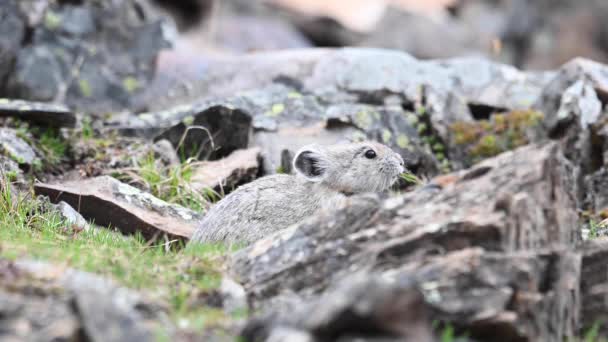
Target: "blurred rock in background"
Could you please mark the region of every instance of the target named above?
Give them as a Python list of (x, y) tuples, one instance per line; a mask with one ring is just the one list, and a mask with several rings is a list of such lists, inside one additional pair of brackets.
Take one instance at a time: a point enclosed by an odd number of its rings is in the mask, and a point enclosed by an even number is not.
[[(312, 44), (319, 46), (342, 46), (351, 45), (397, 49), (407, 52), (418, 58), (441, 58), (468, 55), (481, 55), (526, 69), (553, 69), (578, 55), (600, 61), (608, 61), (608, 24), (604, 19), (608, 13), (608, 3), (601, 0), (586, 0), (580, 1), (554, 0), (439, 0), (427, 1), (405, 0), (310, 1), (298, 0), (259, 0), (255, 1), (233, 0), (218, 2), (199, 0), (185, 1), (179, 7), (170, 1), (155, 0), (176, 17), (180, 28), (189, 34), (193, 42), (203, 37), (217, 48), (233, 52), (305, 46)], [(201, 33), (192, 38), (192, 31), (206, 27), (205, 35)]]

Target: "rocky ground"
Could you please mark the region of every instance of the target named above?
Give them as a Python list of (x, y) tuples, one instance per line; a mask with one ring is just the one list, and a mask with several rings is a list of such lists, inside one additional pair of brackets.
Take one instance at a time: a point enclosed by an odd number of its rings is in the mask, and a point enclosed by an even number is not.
[[(239, 55), (192, 55), (175, 46), (177, 32), (190, 24), (186, 17), (177, 26), (156, 7), (140, 1), (7, 1), (0, 4), (0, 174), (0, 341), (201, 341), (516, 341), (603, 341), (608, 334), (608, 191), (608, 65), (580, 57), (544, 72), (526, 71), (479, 56), (423, 60), (395, 49), (351, 48), (309, 48), (287, 39), (274, 48), (294, 48)], [(365, 139), (379, 140), (399, 152), (420, 182), (401, 181), (387, 194), (354, 196), (349, 206), (338, 212), (314, 217), (250, 246), (187, 244), (199, 220), (213, 203), (240, 185), (267, 174), (291, 172), (292, 153), (302, 145)], [(296, 19), (286, 13), (279, 21)]]

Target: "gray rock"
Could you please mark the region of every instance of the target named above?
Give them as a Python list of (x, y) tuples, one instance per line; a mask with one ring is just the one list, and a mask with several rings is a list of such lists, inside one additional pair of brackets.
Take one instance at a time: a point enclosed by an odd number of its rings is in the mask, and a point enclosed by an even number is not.
[(259, 147), (243, 150), (236, 150), (226, 157), (215, 161), (204, 161), (193, 165), (192, 175), (190, 179), (191, 186), (198, 191), (203, 191), (212, 189), (220, 193), (228, 193), (238, 186), (256, 179), (260, 172), (261, 158)]
[(608, 329), (605, 324), (598, 323), (604, 319), (606, 310), (606, 298), (608, 298), (606, 270), (605, 260), (608, 255), (608, 237), (602, 237), (596, 239), (587, 241), (583, 244), (581, 249), (583, 253), (581, 275), (580, 291), (581, 293), (581, 331), (587, 334), (595, 325), (597, 329), (597, 336), (606, 336)]
[[(452, 124), (490, 118), (493, 113), (514, 110), (528, 110), (536, 103), (553, 73), (523, 72), (509, 66), (496, 63), (477, 57), (457, 58), (442, 60), (420, 61), (402, 52), (377, 49), (345, 48), (346, 49), (301, 50), (296, 54), (287, 52), (263, 53), (211, 62), (205, 65), (206, 74), (200, 78), (188, 80), (188, 91), (171, 99), (158, 95), (146, 102), (164, 106), (168, 103), (195, 103), (194, 107), (207, 108), (214, 104), (230, 104), (245, 111), (253, 117), (254, 137), (255, 144), (264, 147), (282, 143), (272, 135), (285, 129), (299, 129), (312, 126), (330, 118), (335, 121), (337, 107), (339, 116), (343, 116), (342, 129), (351, 127), (350, 131), (336, 134), (349, 137), (360, 131), (368, 137), (377, 139), (390, 133), (394, 139), (400, 134), (403, 125), (393, 119), (404, 116), (403, 111), (417, 114), (415, 127), (419, 137), (411, 136), (412, 141), (422, 140), (426, 146), (423, 150), (414, 144), (410, 156), (403, 150), (403, 158), (415, 160), (411, 167), (432, 175), (439, 166), (424, 150), (431, 150), (443, 168), (459, 169), (469, 165), (460, 161), (464, 152), (453, 147), (451, 131)], [(367, 131), (351, 119), (355, 113), (339, 113), (340, 109), (368, 107), (370, 111), (389, 114), (379, 119), (382, 130)], [(280, 164), (280, 152), (298, 144), (295, 139), (271, 152), (265, 166), (267, 170), (275, 170)], [(334, 143), (334, 134), (318, 134), (318, 139)], [(211, 99), (201, 100), (197, 98), (201, 92), (209, 95)]]
[(606, 50), (608, 42), (605, 38), (606, 26), (602, 19), (608, 12), (608, 7), (604, 2), (595, 0), (585, 0), (580, 2), (543, 0), (535, 1), (522, 0), (502, 1), (473, 0), (467, 1), (444, 3), (450, 9), (442, 13), (437, 11), (431, 19), (426, 13), (411, 13), (395, 7), (387, 10), (384, 16), (364, 39), (341, 46), (353, 45), (388, 48), (407, 52), (419, 58), (442, 58), (469, 55), (481, 55), (529, 70), (544, 70), (558, 67), (563, 61), (579, 56), (583, 56), (603, 62), (608, 61)]
[(149, 340), (153, 338), (157, 328), (171, 329), (157, 305), (145, 300), (135, 292), (118, 286), (111, 281), (96, 275), (52, 265), (43, 262), (25, 261), (11, 262), (0, 260), (0, 309), (0, 323), (3, 339), (46, 341), (69, 340), (78, 340), (84, 335), (90, 341), (116, 341)]
[(227, 156), (235, 150), (247, 148), (251, 131), (251, 116), (240, 109), (228, 106), (217, 105), (198, 111), (190, 112), (191, 116), (182, 118), (182, 121), (166, 130), (156, 137), (156, 141), (163, 139), (170, 141), (176, 150), (185, 157), (192, 157), (205, 160), (210, 159), (212, 160)]
[[(256, 308), (265, 308), (283, 293), (293, 292), (305, 302), (312, 300), (342, 279), (358, 271), (380, 272), (390, 279), (413, 278), (425, 292), (425, 302), (447, 314), (432, 317), (443, 317), (467, 331), (483, 336), (486, 324), (498, 324), (505, 332), (505, 341), (516, 335), (531, 340), (569, 336), (575, 334), (577, 296), (575, 290), (578, 279), (577, 254), (559, 251), (546, 256), (529, 255), (526, 251), (566, 246), (572, 249), (580, 240), (580, 232), (572, 229), (577, 226), (574, 167), (563, 155), (555, 142), (544, 146), (530, 145), (489, 159), (468, 170), (438, 178), (430, 183), (438, 186), (436, 191), (420, 190), (381, 201), (373, 196), (354, 197), (347, 208), (330, 215), (323, 215), (302, 223), (274, 236), (257, 242), (233, 255), (231, 273), (243, 284)], [(520, 279), (517, 271), (507, 271), (516, 265), (524, 265), (522, 270), (534, 283), (532, 300), (510, 311), (512, 291), (520, 287), (504, 288), (513, 279)], [(556, 290), (546, 297), (542, 295), (546, 275), (555, 272), (550, 260), (563, 253), (563, 266), (555, 266), (557, 280), (548, 282)], [(436, 255), (441, 266), (427, 268), (423, 266)], [(528, 309), (537, 298), (548, 306), (534, 304), (537, 310)], [(549, 307), (565, 308), (559, 314), (555, 311)], [(529, 316), (537, 323), (527, 324)], [(510, 251), (525, 251), (511, 256)], [(477, 246), (486, 250), (469, 249)], [(462, 282), (455, 273), (462, 274)], [(449, 288), (448, 294), (440, 291)], [(486, 298), (483, 302), (477, 296)]]
[[(20, 49), (15, 66), (15, 71), (9, 80), (9, 89), (8, 93), (14, 97), (38, 101), (52, 101), (59, 93), (63, 78), (66, 73), (61, 62), (47, 47), (41, 46)], [(42, 87), (38, 86), (45, 83), (48, 86)]]
[(533, 1), (519, 0), (500, 4), (494, 11), (507, 10), (508, 19), (501, 35), (504, 40), (505, 47), (513, 51), (515, 56), (511, 59), (521, 67), (528, 69), (545, 69), (554, 68), (562, 64), (566, 60), (581, 56), (604, 62), (608, 61), (606, 54), (607, 41), (603, 38), (606, 26), (602, 18), (608, 13), (608, 7), (604, 1), (586, 0), (576, 3), (568, 1), (553, 1), (549, 0)]
[(566, 89), (562, 95), (560, 106), (556, 114), (557, 118), (557, 122), (551, 128), (555, 129), (555, 126), (563, 125), (573, 119), (578, 120), (581, 127), (586, 128), (597, 122), (602, 112), (602, 104), (598, 98), (594, 89), (583, 81), (579, 80)]
[[(281, 165), (281, 154), (284, 149), (294, 152), (306, 144), (315, 143), (333, 144), (343, 140), (359, 141), (366, 138), (380, 141), (399, 152), (406, 162), (408, 168), (427, 175), (435, 175), (439, 167), (437, 162), (425, 149), (424, 144), (430, 145), (431, 140), (424, 142), (417, 132), (423, 124), (413, 113), (407, 113), (399, 106), (390, 106), (349, 103), (327, 104), (317, 96), (309, 92), (303, 92), (281, 84), (273, 84), (258, 90), (241, 92), (235, 96), (222, 99), (201, 100), (190, 106), (180, 106), (166, 111), (141, 114), (137, 121), (128, 122), (119, 128), (122, 132), (133, 131), (145, 132), (179, 120), (183, 121), (158, 137), (167, 138), (177, 145), (187, 126), (186, 122), (195, 113), (200, 112), (190, 124), (194, 125), (198, 122), (212, 132), (218, 131), (211, 123), (196, 119), (200, 116), (227, 115), (233, 110), (252, 115), (253, 135), (251, 145), (260, 147), (265, 154), (264, 169), (266, 173), (274, 173)], [(185, 146), (191, 145), (191, 141), (204, 142), (208, 140), (204, 135), (194, 139), (186, 138)], [(230, 109), (215, 114), (217, 107)], [(227, 146), (220, 141), (216, 142), (216, 146)]]
[(414, 287), (412, 282), (395, 283), (379, 275), (362, 273), (353, 275), (339, 282), (335, 286), (311, 301), (299, 305), (287, 315), (282, 311), (253, 320), (245, 328), (243, 334), (248, 340), (285, 341), (287, 337), (306, 341), (318, 341), (352, 339), (369, 337), (395, 339), (402, 341), (414, 341), (429, 342), (434, 341), (427, 310), (422, 294)]
[(1, 177), (3, 180), (5, 176), (9, 181), (14, 182), (23, 182), (24, 180), (23, 175), (23, 171), (19, 168), (19, 164), (14, 160), (7, 156), (0, 156), (0, 167)]
[(89, 223), (85, 220), (83, 216), (75, 210), (70, 205), (63, 201), (61, 201), (57, 204), (57, 208), (62, 218), (68, 223), (76, 226), (82, 229), (90, 229)]
[(586, 191), (585, 202), (585, 207), (595, 213), (599, 213), (607, 209), (608, 209), (608, 171), (606, 168), (602, 168), (597, 171), (585, 177), (585, 187)]
[(435, 62), (438, 68), (444, 67), (446, 72), (451, 75), (456, 85), (456, 91), (465, 97), (467, 104), (487, 106), (495, 110), (500, 109), (523, 110), (529, 109), (537, 100), (545, 87), (551, 80), (554, 75), (554, 72), (544, 72), (538, 73), (521, 71), (511, 66), (494, 62), (485, 58), (473, 57), (440, 60)]
[(40, 161), (37, 157), (35, 150), (26, 142), (18, 136), (15, 130), (8, 128), (0, 128), (0, 147), (5, 155), (19, 164), (20, 166), (29, 167), (33, 166), (35, 163), (39, 163)]
[[(88, 0), (78, 4), (50, 2), (40, 9), (40, 20), (28, 19), (28, 30), (31, 30), (31, 41), (18, 49), (14, 68), (2, 93), (8, 93), (14, 97), (37, 101), (63, 101), (71, 107), (88, 112), (96, 111), (103, 112), (128, 108), (132, 108), (132, 97), (143, 89), (154, 74), (154, 62), (160, 50), (170, 46), (172, 26), (170, 22), (147, 17), (147, 13), (140, 12), (136, 1), (131, 0), (118, 2), (104, 3)], [(24, 4), (21, 8), (24, 17), (29, 9)]]
[(255, 51), (289, 49), (308, 48), (312, 46), (308, 39), (287, 22), (281, 18), (268, 16), (269, 17), (258, 17), (245, 15), (234, 14), (230, 15), (226, 15), (216, 18), (218, 27), (216, 28), (215, 43), (223, 49), (239, 53), (245, 53)]
[(165, 237), (186, 240), (190, 238), (196, 227), (196, 223), (202, 217), (197, 213), (175, 204), (168, 203), (108, 176), (102, 176), (94, 178), (53, 185), (41, 183), (35, 184), (34, 189), (37, 195), (44, 195), (49, 197), (53, 203), (64, 201), (77, 210), (82, 216), (98, 225), (115, 227), (126, 234), (141, 233), (145, 238), (153, 240)]
[(8, 0), (0, 7), (0, 37), (0, 94), (4, 93), (1, 90), (5, 81), (14, 65), (15, 59), (18, 54), (23, 39), (25, 34), (26, 24), (21, 16), (17, 5), (18, 1)]
[(318, 99), (310, 94), (304, 94), (290, 87), (279, 84), (274, 84), (255, 90), (237, 91), (236, 95), (199, 99), (188, 105), (179, 105), (166, 110), (139, 114), (137, 118), (122, 123), (125, 127), (123, 131), (131, 127), (135, 129), (156, 128), (176, 124), (185, 118), (194, 117), (200, 113), (215, 107), (225, 107), (231, 110), (239, 110), (251, 116), (253, 128), (260, 130), (273, 131), (282, 126), (288, 126), (293, 123), (304, 124), (317, 121), (324, 116), (324, 107), (319, 103)]
[[(316, 124), (303, 127), (289, 127), (279, 128), (275, 131), (269, 131), (261, 130), (254, 133), (251, 144), (260, 148), (263, 153), (263, 169), (265, 173), (271, 174), (282, 170), (285, 173), (290, 173), (294, 154), (302, 147), (306, 145), (315, 143), (323, 145), (331, 145), (349, 140), (348, 137), (356, 137), (361, 138), (366, 136), (354, 127), (334, 127), (328, 129), (326, 121), (321, 121)], [(285, 159), (289, 156), (289, 160)]]
[(68, 304), (70, 298), (49, 298), (47, 299), (29, 295), (25, 293), (15, 293), (4, 290), (0, 290), (0, 313), (2, 313), (2, 319), (0, 319), (0, 325), (2, 332), (2, 339), (6, 341), (22, 341), (26, 340), (35, 341), (73, 340), (78, 338), (80, 334), (80, 327), (77, 316), (71, 311)]
[(219, 291), (222, 298), (222, 306), (227, 314), (235, 314), (247, 312), (248, 308), (247, 295), (243, 287), (239, 284), (233, 280), (228, 277), (221, 278), (222, 279)]
[(579, 186), (577, 197), (582, 201), (587, 197), (587, 203), (594, 202), (585, 192), (583, 185), (585, 177), (599, 170), (604, 165), (603, 158), (606, 153), (608, 146), (604, 143), (608, 135), (603, 123), (606, 117), (602, 110), (608, 91), (608, 68), (601, 64), (585, 59), (577, 58), (563, 65), (552, 80), (543, 90), (542, 95), (534, 105), (545, 114), (544, 125), (550, 138), (559, 140), (565, 155), (580, 167), (576, 176)]
[[(372, 197), (354, 198), (351, 206), (342, 211), (304, 223), (272, 238), (265, 239), (236, 254), (233, 263), (233, 269), (246, 288), (262, 298), (273, 297), (276, 287), (308, 290), (324, 288), (331, 277), (337, 276), (335, 267), (351, 272), (363, 266), (359, 263), (367, 260), (364, 246), (381, 243), (373, 249), (386, 250), (373, 263), (389, 262), (392, 256), (400, 256), (394, 261), (415, 255), (415, 246), (419, 244), (423, 247), (429, 241), (440, 245), (442, 249), (449, 250), (465, 245), (477, 245), (494, 251), (547, 247), (560, 244), (571, 245), (580, 240), (579, 233), (570, 228), (576, 226), (577, 216), (575, 209), (578, 205), (572, 191), (576, 188), (572, 164), (566, 160), (555, 143), (545, 146), (527, 146), (485, 161), (468, 170), (442, 177), (432, 182), (444, 190), (433, 192), (420, 190), (382, 202)], [(299, 272), (288, 279), (276, 276), (275, 272), (286, 272), (296, 268)], [(547, 231), (544, 227), (550, 222), (554, 229)], [(559, 184), (548, 181), (553, 177), (560, 180)], [(327, 243), (327, 249), (319, 247)], [(527, 222), (523, 226), (517, 222)], [(324, 254), (321, 259), (317, 253)]]
[(290, 328), (279, 327), (272, 330), (264, 340), (264, 341), (269, 342), (315, 342), (314, 338), (307, 332), (294, 329)]
[(10, 99), (0, 99), (0, 116), (11, 116), (24, 121), (28, 121), (36, 124), (40, 124), (45, 126), (64, 127), (74, 127), (77, 121), (76, 114), (68, 108), (62, 105), (48, 103), (27, 101)]
[[(244, 331), (244, 335), (253, 334), (260, 339), (267, 334), (287, 329), (309, 334), (321, 341), (345, 338), (370, 337), (389, 340), (393, 338), (400, 341), (436, 341), (430, 328), (432, 322), (450, 322), (456, 331), (478, 340), (514, 341), (519, 339), (528, 341), (560, 339), (564, 336), (575, 336), (578, 317), (576, 306), (580, 304), (577, 282), (580, 276), (581, 254), (561, 250), (550, 253), (538, 254), (526, 252), (496, 253), (477, 248), (459, 250), (412, 261), (381, 272), (361, 273), (337, 280), (334, 285), (313, 299), (309, 299), (295, 309), (277, 307), (251, 321)], [(513, 296), (518, 296), (518, 301), (512, 302)], [(544, 277), (552, 277), (548, 284)]]
[(83, 327), (91, 341), (120, 341), (149, 340), (153, 338), (153, 332), (143, 327), (140, 322), (142, 318), (133, 307), (126, 310), (124, 308), (115, 306), (117, 297), (113, 301), (109, 301), (103, 298), (110, 298), (115, 293), (111, 292), (103, 294), (93, 291), (81, 290), (75, 293), (75, 302), (76, 310), (81, 318)]
[[(487, 54), (484, 44), (490, 46), (492, 28), (487, 26), (485, 31), (479, 32), (470, 28), (471, 21), (466, 22), (453, 18), (434, 18), (418, 13), (410, 13), (393, 6), (386, 9), (385, 14), (370, 34), (355, 45), (362, 46), (384, 48), (408, 52), (418, 58), (446, 58), (458, 56), (477, 54)], [(431, 40), (434, 44), (428, 44)]]
[(161, 159), (164, 162), (169, 165), (180, 165), (180, 160), (178, 155), (170, 141), (162, 139), (155, 142), (152, 147), (154, 151), (156, 157)]
[[(608, 67), (596, 62), (580, 58), (577, 58), (563, 65), (552, 79), (542, 91), (542, 96), (535, 102), (534, 106), (542, 111), (546, 116), (546, 123), (550, 132), (554, 137), (563, 134), (563, 120), (567, 119), (568, 115), (578, 116), (582, 113), (582, 108), (570, 114), (569, 112), (577, 108), (568, 108), (577, 105), (572, 101), (582, 101), (581, 105), (588, 106), (592, 109), (598, 105), (594, 103), (599, 100), (604, 102), (608, 91)], [(589, 91), (589, 87), (593, 89), (595, 94)], [(577, 96), (584, 96), (579, 100)], [(586, 120), (587, 123), (593, 123)]]

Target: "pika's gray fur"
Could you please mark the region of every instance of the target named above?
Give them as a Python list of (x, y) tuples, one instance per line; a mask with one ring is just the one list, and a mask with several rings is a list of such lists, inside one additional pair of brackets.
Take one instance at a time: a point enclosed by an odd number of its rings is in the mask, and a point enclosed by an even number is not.
[(249, 244), (299, 222), (321, 210), (338, 208), (344, 204), (348, 195), (369, 192), (380, 192), (389, 188), (396, 180), (399, 174), (405, 171), (403, 159), (388, 147), (377, 142), (368, 141), (357, 143), (341, 144), (328, 146), (310, 145), (303, 148), (294, 156), (293, 165), (297, 175), (278, 174), (264, 177), (240, 187), (213, 206), (208, 212), (190, 240), (196, 242), (220, 242)]

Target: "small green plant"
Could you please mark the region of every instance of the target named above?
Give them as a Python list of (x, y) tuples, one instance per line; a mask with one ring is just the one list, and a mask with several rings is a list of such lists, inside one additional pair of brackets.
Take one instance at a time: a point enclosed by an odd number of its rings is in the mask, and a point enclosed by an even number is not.
[(472, 162), (499, 154), (505, 151), (513, 149), (529, 143), (527, 133), (529, 129), (538, 126), (543, 117), (542, 113), (532, 110), (516, 110), (510, 112), (494, 114), (490, 120), (484, 120), (468, 122), (459, 122), (453, 123), (450, 127), (450, 133), (454, 144), (463, 146), (467, 151)]
[(67, 143), (60, 137), (59, 133), (56, 129), (52, 129), (48, 128), (40, 137), (39, 142), (39, 147), (44, 153), (46, 157), (47, 162), (54, 165), (60, 163), (65, 156), (67, 148)]
[(93, 91), (92, 90), (91, 85), (88, 80), (84, 79), (80, 79), (78, 82), (80, 93), (85, 97), (90, 97), (93, 95)]
[(588, 222), (589, 231), (588, 238), (590, 239), (594, 239), (598, 237), (599, 237), (599, 233), (601, 226), (597, 221), (592, 218), (590, 218)]
[(448, 324), (443, 329), (441, 333), (440, 338), (441, 342), (452, 342), (456, 339), (454, 329), (452, 325)]
[(418, 185), (422, 184), (422, 181), (414, 174), (410, 172), (405, 172), (400, 175), (400, 178), (404, 179), (405, 181), (409, 183)]
[(454, 342), (460, 340), (468, 340), (468, 333), (460, 334), (462, 335), (457, 335), (456, 330), (452, 324), (439, 321), (432, 321), (432, 326), (434, 330), (438, 333), (440, 342)]
[(186, 148), (185, 144), (181, 144), (178, 149), (177, 148), (179, 158), (181, 163), (185, 163), (189, 161), (190, 160), (197, 160), (202, 151), (202, 149), (197, 143), (193, 142), (187, 147)]
[(17, 171), (13, 170), (9, 170), (5, 172), (5, 176), (8, 181), (9, 182), (13, 182), (17, 180), (19, 175)]
[(607, 342), (608, 338), (605, 336), (600, 336), (600, 331), (601, 325), (599, 321), (596, 321), (585, 333), (585, 334), (582, 340), (584, 342)]
[(54, 12), (50, 10), (46, 12), (44, 19), (44, 24), (48, 30), (54, 30), (58, 28), (61, 24), (62, 19), (59, 15)]
[(85, 140), (89, 140), (93, 138), (94, 136), (94, 132), (90, 118), (86, 117), (82, 120), (81, 134), (83, 139)]
[(132, 93), (139, 89), (140, 87), (140, 85), (137, 79), (131, 76), (127, 77), (123, 80), (123, 86), (126, 91), (127, 89), (127, 92)]
[(189, 159), (179, 165), (173, 166), (164, 166), (155, 158), (153, 153), (148, 153), (142, 159), (138, 161), (138, 166), (121, 172), (117, 172), (114, 176), (120, 180), (133, 182), (141, 185), (153, 195), (170, 203), (175, 203), (192, 209), (198, 211), (203, 211), (208, 207), (210, 202), (216, 201), (220, 198), (219, 194), (211, 189), (207, 189), (197, 190), (192, 187), (191, 180), (196, 162), (195, 160)]

